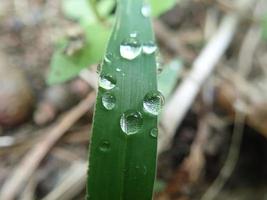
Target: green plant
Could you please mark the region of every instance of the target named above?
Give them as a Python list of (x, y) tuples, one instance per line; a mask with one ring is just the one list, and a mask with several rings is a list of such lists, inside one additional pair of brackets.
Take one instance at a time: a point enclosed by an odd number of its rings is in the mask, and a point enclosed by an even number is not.
[(110, 38), (100, 74), (99, 83), (99, 87), (95, 109), (90, 150), (89, 165), (88, 194), (87, 199), (93, 199), (102, 200), (109, 199), (146, 200), (152, 198), (156, 164), (157, 140), (157, 117), (163, 103), (163, 97), (157, 90), (157, 78), (155, 54), (156, 47), (149, 17), (149, 6), (141, 0), (118, 0), (116, 21)]
[[(79, 74), (82, 69), (91, 65), (99, 62), (103, 56), (104, 49), (111, 31), (110, 24), (114, 21), (114, 17), (111, 11), (115, 8), (115, 0), (62, 0), (62, 8), (63, 12), (67, 18), (74, 20), (79, 24), (84, 32), (84, 38), (82, 46), (72, 54), (66, 54), (65, 50), (73, 38), (63, 38), (57, 43), (55, 51), (51, 61), (51, 68), (46, 81), (50, 84), (55, 84), (70, 80)], [(176, 0), (166, 0), (162, 1), (156, 0), (149, 0), (152, 6), (152, 12), (153, 16), (159, 16), (175, 4)]]

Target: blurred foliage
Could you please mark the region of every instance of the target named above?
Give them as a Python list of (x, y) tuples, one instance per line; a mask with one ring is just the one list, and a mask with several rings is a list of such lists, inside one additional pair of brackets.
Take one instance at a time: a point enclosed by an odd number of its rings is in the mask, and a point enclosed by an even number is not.
[[(102, 0), (98, 1), (82, 0), (62, 0), (62, 9), (65, 16), (70, 19), (78, 22), (85, 32), (85, 40), (83, 46), (78, 51), (74, 51), (74, 53), (68, 54), (65, 52), (66, 48), (71, 42), (66, 39), (57, 46), (51, 61), (51, 68), (47, 80), (48, 84), (57, 84), (71, 79), (78, 75), (81, 70), (82, 69), (94, 63), (98, 63), (101, 59), (103, 55), (107, 41), (111, 31), (111, 26), (108, 22), (113, 22), (114, 14), (112, 11), (116, 8), (115, 0)], [(158, 16), (172, 7), (177, 2), (174, 0), (166, 0), (162, 1), (156, 0), (149, 0), (152, 8), (152, 13), (154, 17)], [(103, 18), (104, 22), (99, 19), (98, 15)]]
[(177, 82), (178, 77), (182, 69), (182, 64), (181, 60), (175, 59), (165, 66), (163, 70), (159, 76), (158, 77), (158, 87), (159, 91), (165, 96), (166, 99), (170, 95), (173, 89), (174, 89)]
[(264, 18), (263, 17), (262, 24), (263, 32), (262, 35), (263, 33), (263, 38), (267, 40), (267, 12)]

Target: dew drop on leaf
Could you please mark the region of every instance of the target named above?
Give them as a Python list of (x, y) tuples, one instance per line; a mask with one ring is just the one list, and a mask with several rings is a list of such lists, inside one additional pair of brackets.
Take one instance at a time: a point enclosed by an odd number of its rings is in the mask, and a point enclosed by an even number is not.
[(145, 54), (150, 54), (154, 53), (157, 49), (157, 47), (153, 41), (148, 41), (150, 42), (145, 42), (142, 47), (144, 55)]
[(126, 112), (122, 114), (120, 121), (120, 126), (123, 132), (128, 135), (136, 134), (141, 128), (143, 124), (143, 120), (142, 116), (140, 112), (129, 110), (131, 111), (126, 111)]
[(137, 38), (133, 37), (128, 37), (130, 38), (126, 39), (121, 43), (120, 48), (120, 55), (124, 58), (128, 60), (132, 60), (139, 56), (141, 53), (142, 49), (141, 44)]
[(121, 72), (121, 69), (120, 68), (116, 68), (117, 73), (118, 72)]
[(139, 32), (135, 31), (131, 33), (130, 32), (130, 37), (134, 37), (133, 38), (137, 37), (138, 33)]
[(144, 4), (141, 9), (141, 12), (144, 17), (149, 17), (151, 13), (151, 8), (148, 4)]
[(116, 99), (114, 95), (108, 92), (107, 92), (103, 94), (102, 99), (102, 103), (104, 107), (108, 110), (110, 110), (114, 109), (114, 108), (116, 104)]
[(99, 86), (102, 88), (107, 89), (105, 90), (110, 90), (114, 88), (116, 84), (116, 79), (114, 78), (110, 75), (101, 75), (99, 79)]
[(99, 150), (102, 152), (108, 152), (110, 149), (110, 142), (108, 140), (105, 140), (101, 141), (101, 142), (99, 146)]
[(154, 137), (152, 138), (157, 138), (158, 133), (158, 129), (156, 128), (152, 128), (150, 132), (150, 136)]
[(160, 112), (164, 103), (164, 98), (162, 94), (160, 92), (156, 91), (157, 92), (151, 92), (147, 93), (145, 97), (144, 96), (143, 105), (144, 111), (152, 115), (153, 115), (157, 116)]
[(113, 53), (107, 53), (104, 58), (104, 61), (107, 63), (111, 63), (113, 55), (111, 54)]

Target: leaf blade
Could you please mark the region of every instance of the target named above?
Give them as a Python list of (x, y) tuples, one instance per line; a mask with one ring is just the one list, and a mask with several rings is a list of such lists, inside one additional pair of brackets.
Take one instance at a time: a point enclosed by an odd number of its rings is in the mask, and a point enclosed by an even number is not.
[[(120, 45), (124, 39), (134, 32), (138, 32), (138, 38), (142, 44), (147, 41), (154, 40), (150, 20), (141, 15), (141, 9), (143, 4), (143, 0), (120, 0), (118, 6), (116, 23), (107, 49), (107, 54), (112, 53), (111, 65), (107, 63), (104, 63), (101, 74), (110, 74), (116, 78), (116, 87), (110, 91), (117, 99), (115, 110), (107, 111), (102, 104), (102, 96), (106, 91), (99, 87), (93, 125), (93, 132), (90, 149), (89, 167), (88, 194), (87, 199), (125, 199), (129, 200), (133, 199), (152, 199), (153, 187), (155, 175), (156, 157), (157, 139), (150, 136), (150, 131), (157, 126), (157, 117), (151, 116), (143, 111), (143, 99), (148, 92), (157, 90), (156, 69), (156, 63), (154, 54), (150, 55), (142, 55), (133, 60), (126, 60), (120, 56)], [(141, 113), (143, 122), (141, 130), (137, 133), (133, 135), (126, 135), (122, 130), (120, 126), (120, 120), (123, 114), (129, 110)], [(110, 146), (107, 152), (101, 151), (102, 146), (108, 142)], [(119, 72), (115, 69), (120, 68)]]

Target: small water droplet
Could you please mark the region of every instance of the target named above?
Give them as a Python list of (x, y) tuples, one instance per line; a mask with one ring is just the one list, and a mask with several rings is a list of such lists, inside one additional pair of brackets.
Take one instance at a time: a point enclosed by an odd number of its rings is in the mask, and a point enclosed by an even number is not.
[(153, 128), (152, 130), (151, 128), (150, 134), (153, 138), (157, 138), (158, 133), (158, 129), (157, 128)]
[(144, 17), (149, 17), (151, 13), (151, 8), (148, 4), (144, 4), (141, 9), (141, 12)]
[(163, 60), (162, 57), (158, 52), (156, 56), (156, 61), (157, 73), (160, 74), (163, 70), (163, 66), (162, 68), (163, 64)]
[(103, 94), (102, 99), (102, 103), (104, 107), (108, 110), (110, 110), (114, 109), (114, 108), (116, 104), (116, 99), (114, 95), (108, 92), (107, 92)]
[(157, 74), (161, 74), (162, 70), (163, 72), (163, 67), (161, 66), (157, 66)]
[(104, 58), (104, 61), (107, 63), (111, 63), (113, 56), (113, 54), (111, 53), (107, 53)]
[(117, 73), (118, 72), (121, 72), (121, 69), (120, 68), (116, 68)]
[(129, 60), (133, 60), (134, 59), (140, 55), (142, 50), (141, 44), (137, 38), (133, 37), (129, 37), (129, 38), (123, 41), (120, 46), (120, 55), (124, 58)]
[(157, 92), (149, 92), (145, 97), (143, 103), (143, 107), (146, 112), (151, 114), (157, 116), (160, 112), (164, 103), (164, 98), (162, 94), (160, 92), (156, 91)]
[(116, 84), (116, 79), (114, 78), (110, 75), (101, 75), (99, 79), (99, 86), (102, 88), (107, 89), (105, 90), (110, 90), (114, 88)]
[(99, 150), (103, 152), (108, 152), (110, 149), (110, 142), (107, 140), (103, 140), (100, 144), (99, 146)]
[(153, 41), (148, 41), (150, 42), (145, 42), (142, 47), (143, 51), (143, 53), (147, 54), (151, 54), (155, 52), (157, 49), (157, 47)]
[(145, 166), (143, 166), (144, 171), (144, 175), (148, 174), (147, 173), (147, 167)]
[(134, 37), (133, 38), (137, 37), (138, 33), (139, 32), (135, 31), (131, 33), (130, 32), (130, 37)]
[(143, 123), (143, 121), (141, 113), (135, 111), (129, 110), (122, 114), (120, 121), (120, 126), (122, 130), (122, 131), (128, 135), (136, 134), (141, 128)]

